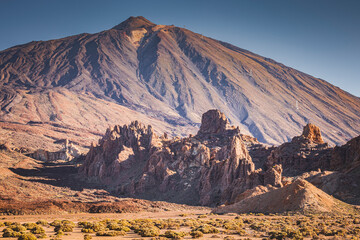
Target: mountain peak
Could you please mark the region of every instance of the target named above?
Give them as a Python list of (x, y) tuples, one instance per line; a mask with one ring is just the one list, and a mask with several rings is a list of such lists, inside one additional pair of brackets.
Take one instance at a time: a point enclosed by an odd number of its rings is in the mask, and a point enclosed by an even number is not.
[(155, 26), (157, 25), (153, 23), (145, 18), (141, 16), (134, 17), (132, 16), (126, 20), (119, 24), (114, 27), (113, 28), (113, 29), (120, 30), (129, 30), (139, 28), (146, 28)]

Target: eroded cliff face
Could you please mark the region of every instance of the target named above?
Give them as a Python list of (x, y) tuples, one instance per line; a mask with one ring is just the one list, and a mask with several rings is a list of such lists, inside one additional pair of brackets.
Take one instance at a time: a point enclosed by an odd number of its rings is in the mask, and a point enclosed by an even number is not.
[(151, 126), (145, 126), (137, 122), (122, 126), (116, 126), (112, 129), (108, 129), (104, 137), (97, 146), (92, 146), (80, 171), (84, 175), (90, 178), (98, 179), (109, 186), (119, 195), (139, 197), (150, 199), (164, 200), (191, 204), (214, 205), (233, 201), (241, 193), (248, 189), (264, 183), (278, 185), (278, 178), (265, 176), (273, 173), (256, 170), (243, 139), (256, 143), (256, 139), (246, 137), (240, 133), (240, 129), (230, 126), (224, 114), (216, 110), (211, 110), (203, 115), (200, 129), (197, 135), (184, 138), (167, 139), (166, 135), (159, 137), (154, 134)]
[(360, 136), (357, 137), (352, 139), (342, 146), (340, 147), (335, 147), (332, 153), (332, 159), (330, 163), (330, 168), (333, 169), (339, 169), (348, 171), (352, 171), (360, 168)]
[(303, 133), (299, 136), (293, 138), (291, 142), (285, 143), (274, 149), (269, 156), (265, 164), (267, 168), (271, 167), (275, 164), (281, 164), (284, 170), (284, 175), (291, 176), (295, 176), (303, 173), (309, 171), (320, 169), (328, 169), (330, 164), (331, 154), (333, 148), (329, 147), (327, 143), (322, 140), (321, 133), (320, 129), (316, 126), (312, 124), (308, 124), (303, 128)]

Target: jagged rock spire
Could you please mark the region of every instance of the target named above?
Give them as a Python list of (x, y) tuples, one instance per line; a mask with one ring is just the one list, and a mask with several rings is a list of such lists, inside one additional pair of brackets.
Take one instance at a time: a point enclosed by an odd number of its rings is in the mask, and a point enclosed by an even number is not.
[(320, 128), (313, 124), (309, 123), (303, 129), (303, 131), (302, 136), (310, 140), (315, 143), (321, 144), (325, 143), (324, 142), (322, 138)]
[(217, 134), (224, 133), (230, 127), (229, 122), (224, 113), (223, 113), (218, 110), (214, 109), (208, 111), (202, 115), (202, 117), (201, 126), (199, 131), (198, 134)]

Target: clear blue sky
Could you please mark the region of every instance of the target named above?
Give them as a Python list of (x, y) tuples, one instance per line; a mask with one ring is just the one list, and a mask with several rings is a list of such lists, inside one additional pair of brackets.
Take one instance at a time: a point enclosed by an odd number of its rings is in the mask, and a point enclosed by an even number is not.
[(355, 95), (360, 97), (360, 0), (221, 0), (132, 0), (0, 0), (0, 50), (16, 45), (31, 41), (55, 39), (85, 32), (94, 33), (111, 28), (131, 16), (142, 16), (157, 24), (173, 24), (216, 39), (228, 42), (279, 62), (325, 80)]

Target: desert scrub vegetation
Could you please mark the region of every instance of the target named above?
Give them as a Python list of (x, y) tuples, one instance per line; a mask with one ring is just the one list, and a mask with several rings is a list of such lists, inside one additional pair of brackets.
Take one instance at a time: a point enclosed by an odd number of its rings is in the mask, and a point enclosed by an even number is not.
[(181, 239), (185, 236), (188, 235), (184, 232), (176, 232), (171, 230), (167, 230), (162, 236), (167, 237), (165, 238), (177, 239)]
[(96, 233), (96, 236), (123, 236), (127, 233), (123, 231), (100, 231)]
[(200, 231), (191, 231), (190, 234), (192, 237), (193, 238), (199, 238), (203, 237), (203, 233)]
[(219, 233), (219, 230), (215, 227), (207, 224), (203, 224), (191, 230), (198, 231), (199, 231), (203, 233), (203, 234), (218, 233)]
[(84, 240), (91, 240), (92, 238), (92, 236), (88, 234), (85, 234), (84, 236)]
[(141, 236), (144, 237), (155, 237), (160, 235), (160, 229), (154, 226), (149, 226), (151, 227), (147, 226), (149, 227), (140, 227), (139, 229), (135, 230), (133, 230)]
[(37, 237), (31, 233), (25, 233), (21, 234), (18, 238), (18, 240), (37, 240)]
[(21, 223), (7, 221), (1, 224), (2, 233), (3, 237), (10, 237), (15, 239), (22, 237), (26, 239), (36, 237), (37, 239), (46, 237), (45, 232), (45, 228), (50, 228), (50, 239), (59, 239), (64, 238), (71, 239), (72, 231), (76, 230), (77, 234), (82, 231), (84, 239), (90, 239), (93, 235), (97, 238), (110, 239), (117, 239), (126, 234), (129, 239), (132, 235), (137, 234), (139, 239), (145, 237), (148, 239), (167, 239), (198, 238), (209, 239), (214, 238), (225, 239), (240, 238), (245, 239), (249, 238), (268, 239), (359, 239), (360, 235), (360, 216), (356, 214), (350, 215), (314, 214), (300, 215), (276, 214), (268, 215), (255, 214), (249, 215), (245, 214), (239, 215), (234, 214), (232, 215), (209, 215), (205, 218), (194, 215), (190, 217), (178, 217), (166, 219), (109, 219), (89, 221), (80, 221), (76, 223), (66, 220), (55, 220), (49, 223), (43, 220), (35, 223)]
[(9, 237), (7, 238), (15, 237), (13, 238), (17, 237), (21, 237), (19, 236), (23, 233), (15, 231), (10, 228), (5, 228), (3, 231), (3, 235), (2, 235), (4, 238)]

